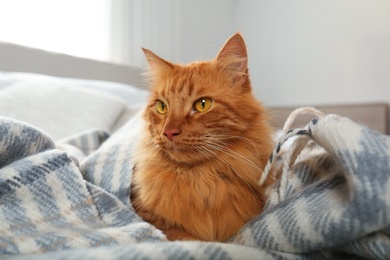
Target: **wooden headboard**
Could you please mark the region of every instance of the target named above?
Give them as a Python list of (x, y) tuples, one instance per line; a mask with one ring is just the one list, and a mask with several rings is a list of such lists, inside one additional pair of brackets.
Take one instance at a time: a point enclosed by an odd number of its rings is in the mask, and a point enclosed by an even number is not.
[[(374, 103), (372, 104), (363, 104), (341, 105), (313, 106), (321, 111), (326, 114), (337, 114), (341, 116), (347, 117), (358, 123), (363, 124), (368, 126), (372, 129), (377, 131), (383, 134), (390, 134), (389, 110), (389, 106), (384, 103)], [(270, 107), (269, 110), (271, 117), (271, 121), (274, 127), (281, 129), (283, 126), (287, 118), (293, 110), (298, 107), (286, 107), (282, 108)], [(302, 115), (297, 118), (294, 122), (293, 127), (297, 127), (306, 125), (309, 121), (316, 116), (310, 115)]]

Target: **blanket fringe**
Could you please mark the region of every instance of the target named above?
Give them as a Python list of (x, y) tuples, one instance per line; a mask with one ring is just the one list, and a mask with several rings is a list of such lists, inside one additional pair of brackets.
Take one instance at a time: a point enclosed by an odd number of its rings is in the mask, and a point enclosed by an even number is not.
[(263, 185), (268, 176), (270, 172), (276, 157), (279, 153), (283, 144), (289, 139), (294, 136), (299, 136), (287, 152), (284, 159), (280, 183), (280, 191), (283, 191), (279, 194), (285, 194), (283, 192), (287, 182), (288, 169), (293, 165), (301, 152), (306, 146), (311, 139), (310, 134), (308, 130), (308, 125), (304, 128), (298, 128), (290, 130), (292, 124), (299, 115), (308, 114), (312, 114), (321, 118), (326, 115), (321, 111), (312, 107), (302, 107), (296, 109), (290, 114), (285, 123), (282, 131), (286, 133), (277, 141), (275, 148), (270, 156), (270, 157), (259, 181), (259, 185)]

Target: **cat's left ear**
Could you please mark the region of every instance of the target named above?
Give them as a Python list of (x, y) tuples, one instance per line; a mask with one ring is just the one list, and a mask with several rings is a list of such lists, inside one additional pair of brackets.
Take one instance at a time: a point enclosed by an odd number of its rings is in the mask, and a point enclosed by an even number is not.
[(143, 51), (150, 66), (152, 74), (156, 75), (160, 75), (162, 73), (166, 72), (170, 70), (174, 67), (174, 65), (167, 61), (166, 61), (158, 56), (148, 49), (142, 48)]
[(245, 43), (240, 33), (235, 33), (232, 37), (228, 39), (224, 46), (223, 46), (216, 59), (217, 64), (221, 65), (222, 67), (227, 69), (228, 71), (233, 77), (234, 82), (243, 85), (248, 81), (248, 61), (246, 47)]

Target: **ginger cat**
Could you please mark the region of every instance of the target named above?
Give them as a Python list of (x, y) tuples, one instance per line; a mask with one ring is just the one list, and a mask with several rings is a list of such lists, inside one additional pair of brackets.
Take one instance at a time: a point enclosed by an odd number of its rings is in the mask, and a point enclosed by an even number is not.
[(225, 241), (239, 230), (243, 225), (261, 212), (265, 203), (264, 191), (273, 181), (269, 178), (261, 188), (258, 182), (273, 147), (273, 143), (265, 109), (253, 97), (248, 73), (246, 47), (243, 39), (238, 32), (228, 40), (214, 60), (203, 62), (196, 62), (186, 65), (177, 65), (164, 60), (148, 50), (143, 49), (150, 66), (151, 82), (151, 95), (144, 114), (145, 128), (136, 150), (131, 200), (136, 212), (144, 219), (163, 231), (169, 240), (186, 240)]

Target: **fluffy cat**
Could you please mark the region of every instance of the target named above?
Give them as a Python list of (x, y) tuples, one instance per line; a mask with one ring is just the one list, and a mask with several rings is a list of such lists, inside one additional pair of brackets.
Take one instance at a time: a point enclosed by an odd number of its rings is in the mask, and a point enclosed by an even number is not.
[(253, 97), (248, 73), (246, 47), (243, 39), (238, 32), (228, 40), (214, 60), (203, 62), (196, 62), (186, 65), (177, 65), (164, 60), (148, 50), (143, 49), (150, 66), (151, 86), (151, 95), (144, 114), (145, 128), (137, 148), (132, 186), (131, 200), (136, 212), (144, 219), (163, 231), (170, 240), (186, 240), (225, 241), (239, 230), (243, 225), (261, 212), (265, 202), (264, 190), (273, 182), (269, 178), (262, 187), (257, 184), (273, 147), (271, 132), (265, 110)]

